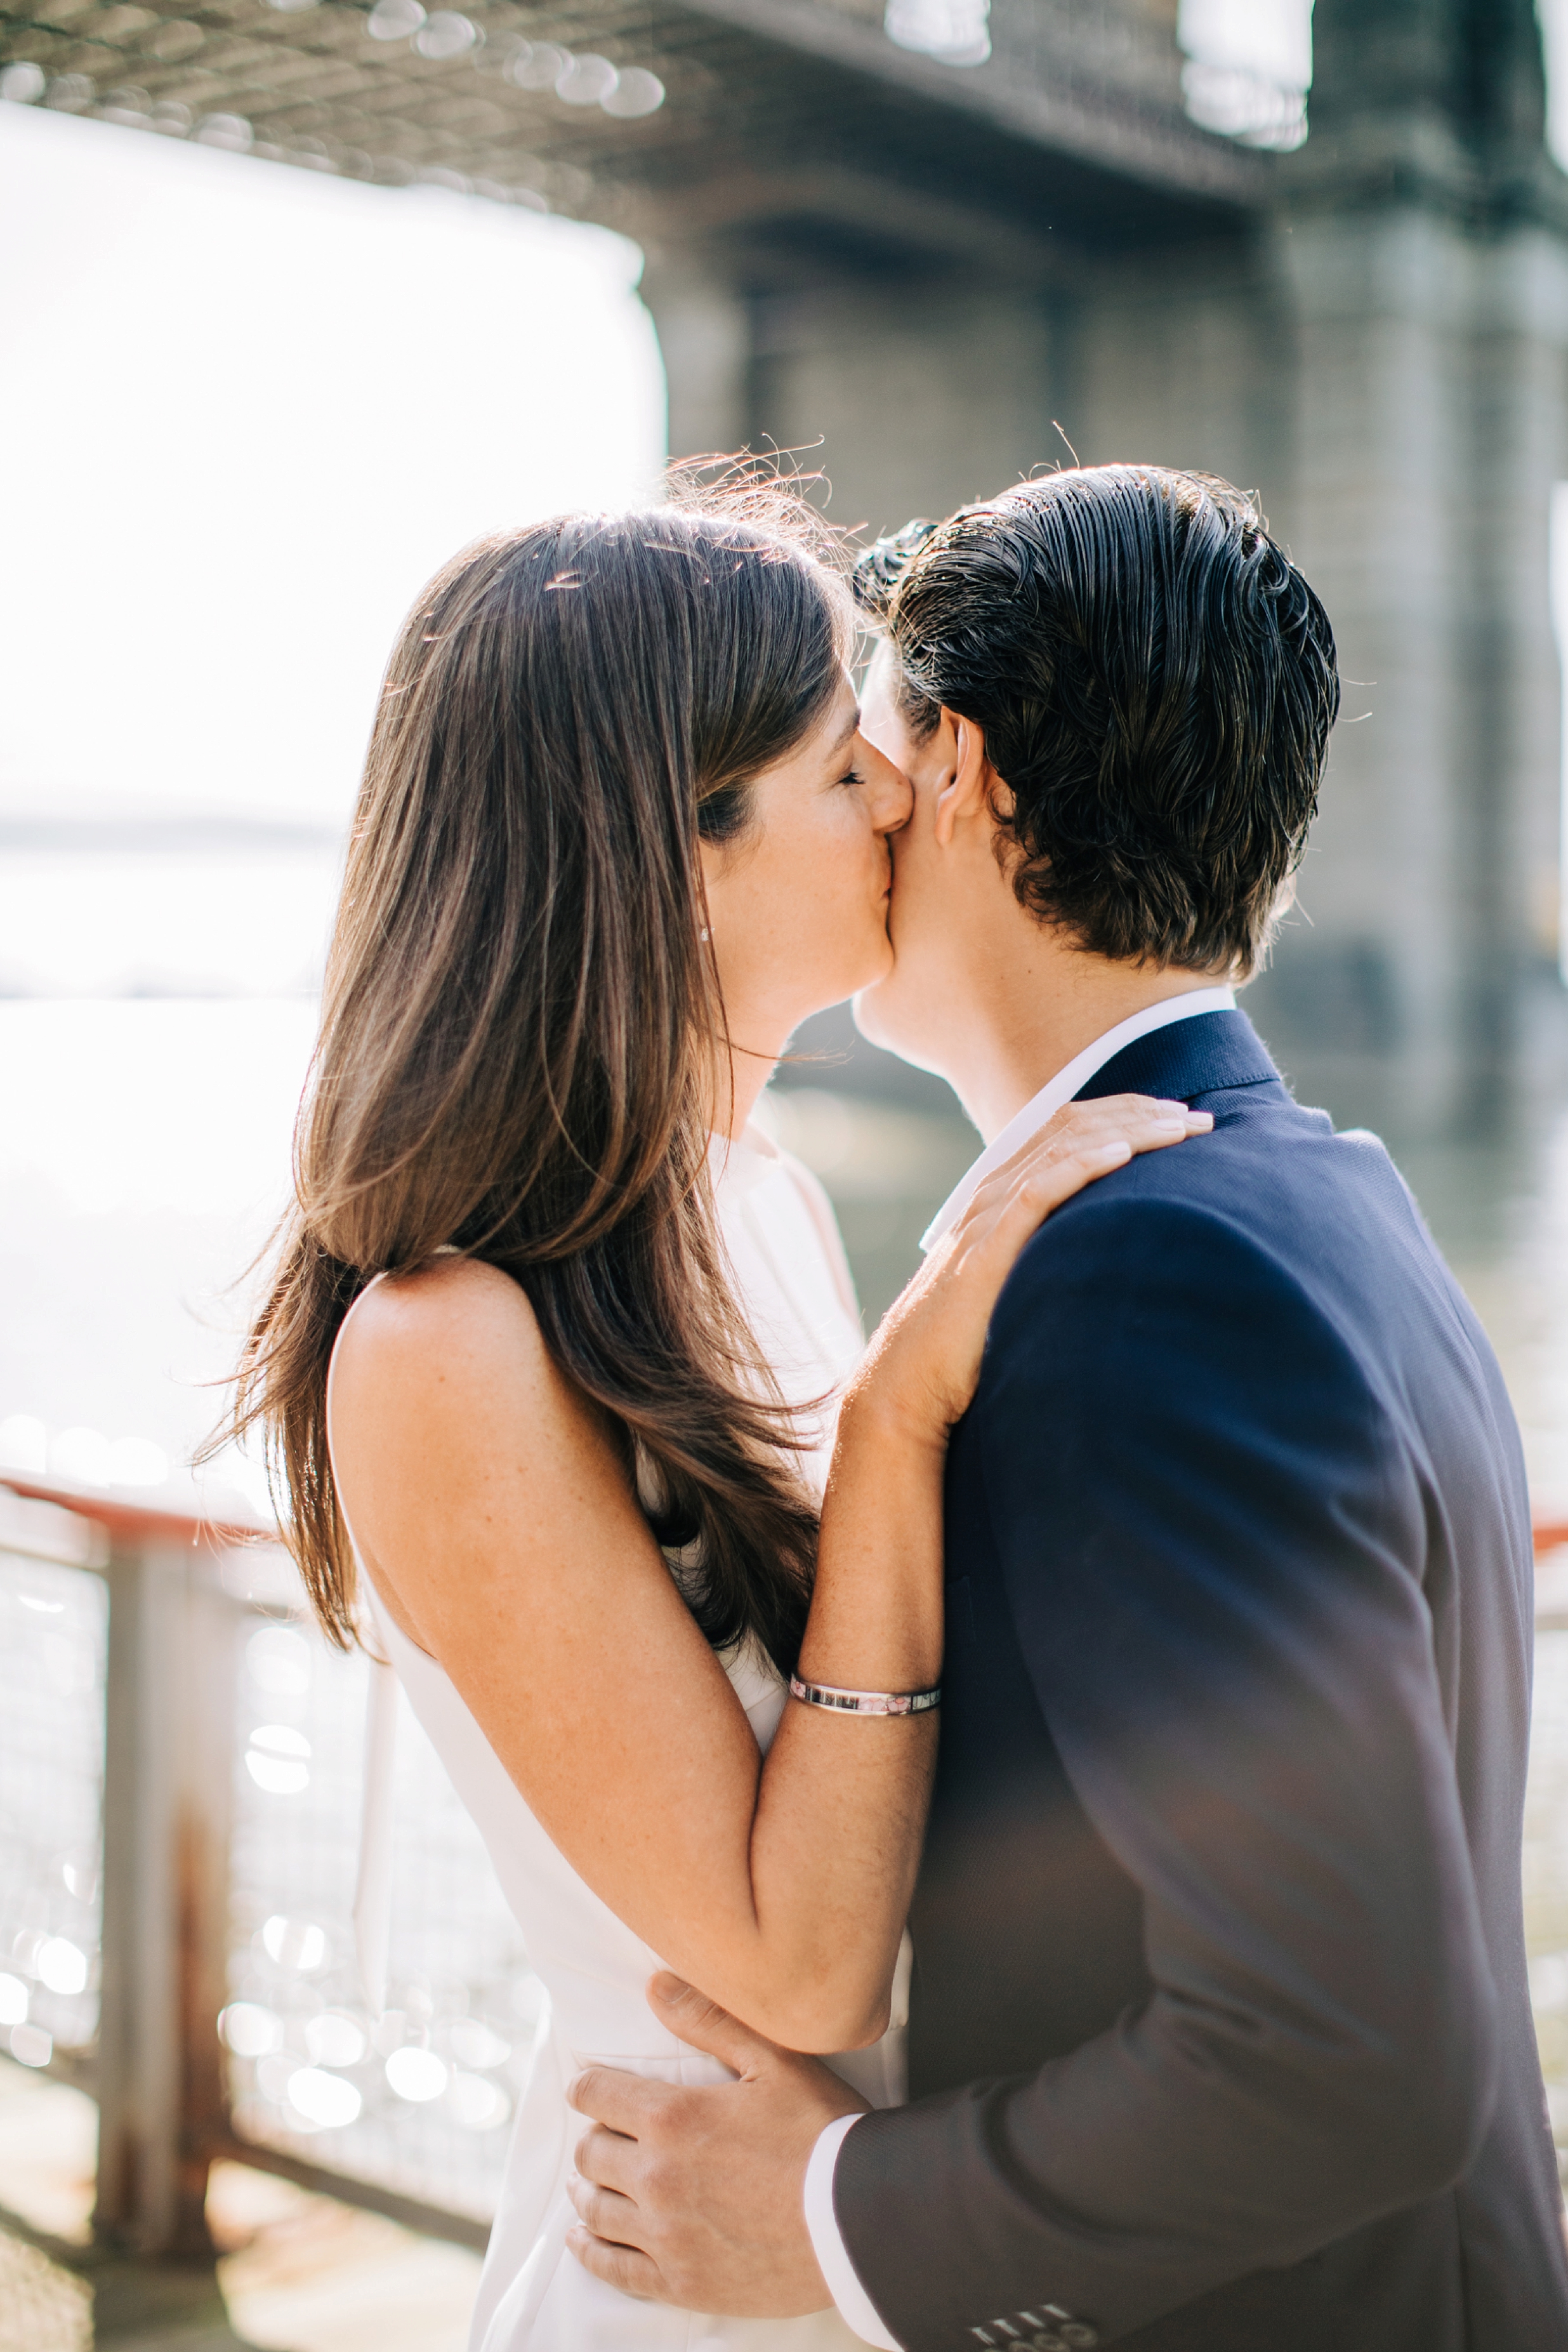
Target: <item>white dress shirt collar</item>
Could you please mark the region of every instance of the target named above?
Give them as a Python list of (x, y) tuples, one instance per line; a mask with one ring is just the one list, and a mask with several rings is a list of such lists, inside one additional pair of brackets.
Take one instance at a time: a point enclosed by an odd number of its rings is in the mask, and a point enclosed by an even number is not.
[(956, 1223), (982, 1181), (1010, 1158), (1125, 1046), (1162, 1028), (1186, 1019), (1235, 1008), (1235, 990), (1228, 984), (1177, 993), (1141, 1011), (1112, 1028), (1070, 1061), (1035, 1095), (983, 1150), (938, 1212), (922, 1237), (921, 1248), (928, 1252)]

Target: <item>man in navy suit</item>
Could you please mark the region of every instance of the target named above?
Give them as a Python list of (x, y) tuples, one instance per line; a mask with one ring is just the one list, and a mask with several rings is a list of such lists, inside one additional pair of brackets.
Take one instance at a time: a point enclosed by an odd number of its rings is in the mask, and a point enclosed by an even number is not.
[[(867, 1034), (951, 1079), (988, 1145), (934, 1229), (954, 1217), (975, 1182), (1071, 1097), (1136, 1091), (1192, 1103), (1216, 1122), (1203, 1148), (1142, 1158), (1061, 1209), (1026, 1249), (997, 1307), (976, 1402), (952, 1439), (946, 1493), (948, 1637), (937, 1781), (915, 1910), (909, 2106), (865, 2116), (814, 2062), (781, 2054), (679, 1988), (663, 2004), (678, 2033), (724, 2056), (745, 2079), (702, 2093), (594, 2074), (577, 2104), (639, 2145), (632, 2244), (586, 2241), (580, 2257), (621, 2285), (699, 2309), (787, 2315), (833, 2304), (856, 2335), (884, 2348), (1125, 2347), (1162, 2352), (1563, 2352), (1568, 2306), (1561, 2199), (1527, 1998), (1519, 1872), (1532, 1614), (1529, 1513), (1518, 1437), (1495, 1359), (1381, 1145), (1296, 1105), (1230, 992), (1259, 961), (1305, 841), (1338, 697), (1332, 636), (1320, 603), (1237, 492), (1207, 479), (1143, 467), (1064, 472), (887, 542), (862, 563), (862, 590), (886, 633), (868, 693), (867, 729), (915, 782), (915, 816), (897, 845), (894, 972), (858, 1009)], [(579, 2157), (591, 2183), (604, 2131)]]

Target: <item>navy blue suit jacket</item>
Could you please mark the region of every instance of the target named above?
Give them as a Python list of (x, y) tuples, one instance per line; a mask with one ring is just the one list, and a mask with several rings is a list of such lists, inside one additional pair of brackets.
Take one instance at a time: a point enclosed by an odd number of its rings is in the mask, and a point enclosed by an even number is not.
[(1171, 2352), (1565, 2352), (1568, 2295), (1558, 2184), (1527, 1997), (1519, 1875), (1531, 1634), (1531, 1548), (1521, 1451), (1496, 1360), (1382, 1146), (1294, 1103), (1244, 1015), (1226, 1012), (1179, 1022), (1126, 1048), (1082, 1091), (1178, 1097), (1214, 1113), (1214, 1134), (1137, 1160), (1068, 1202), (1030, 1244), (997, 1307), (975, 1405), (953, 1437), (947, 1483), (948, 1637), (938, 1780), (915, 1908), (910, 2106), (858, 2124), (839, 2158), (834, 2200), (849, 2254), (890, 2328), (912, 2352), (1105, 2343)]

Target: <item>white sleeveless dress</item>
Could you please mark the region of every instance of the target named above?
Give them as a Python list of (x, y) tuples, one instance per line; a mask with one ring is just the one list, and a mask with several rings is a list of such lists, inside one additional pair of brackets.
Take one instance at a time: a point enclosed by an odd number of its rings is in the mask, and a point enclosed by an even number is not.
[[(586, 2125), (567, 2105), (566, 2087), (580, 2070), (595, 2062), (694, 2086), (730, 2078), (719, 2062), (682, 2043), (659, 2025), (646, 2003), (645, 1984), (664, 1963), (586, 1884), (539, 1825), (447, 1675), (382, 1609), (361, 1563), (361, 1590), (387, 1656), (482, 1835), (545, 1992), (531, 2075), (517, 2114), (474, 2315), (469, 2352), (855, 2352), (860, 2341), (833, 2311), (784, 2321), (695, 2315), (632, 2299), (591, 2276), (563, 2248), (574, 2214), (565, 2196), (573, 2147)], [(862, 1348), (854, 1295), (830, 1204), (816, 1180), (753, 1125), (733, 1145), (716, 1138), (713, 1160), (719, 1220), (737, 1290), (785, 1398), (799, 1404), (841, 1386)], [(903, 2101), (909, 1948), (906, 1937), (894, 1989), (894, 2024), (879, 2044), (829, 2062), (876, 2106)], [(785, 1690), (770, 1663), (749, 1647), (722, 1659), (764, 1752), (784, 1710)], [(833, 1412), (810, 1431), (817, 1445), (806, 1466), (820, 1488), (826, 1473)]]

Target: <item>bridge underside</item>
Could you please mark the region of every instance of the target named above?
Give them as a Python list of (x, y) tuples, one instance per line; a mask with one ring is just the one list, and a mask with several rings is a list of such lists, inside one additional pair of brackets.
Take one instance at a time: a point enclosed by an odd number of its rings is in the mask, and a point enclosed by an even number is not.
[[(502, 1), (436, 21), (478, 36), (449, 57), (422, 55), (411, 37), (375, 38), (369, 8), (339, 1), (284, 11), (255, 0), (216, 0), (183, 10), (99, 0), (42, 0), (36, 13), (0, 8), (0, 61), (35, 66), (44, 103), (393, 185), (431, 175), (464, 181), (486, 194), (593, 218), (657, 241), (718, 240), (738, 254), (754, 238), (765, 270), (771, 249), (882, 268), (972, 268), (977, 249), (1013, 266), (1221, 232), (1267, 195), (1263, 159), (1190, 125), (1181, 111), (1174, 0), (1094, 6), (996, 0), (990, 59), (967, 69), (898, 49), (883, 33), (880, 5), (855, 0), (716, 0), (699, 6), (564, 0), (542, 12)], [(629, 119), (526, 85), (542, 47), (657, 77), (667, 94), (653, 112)]]

